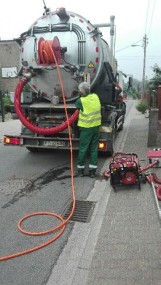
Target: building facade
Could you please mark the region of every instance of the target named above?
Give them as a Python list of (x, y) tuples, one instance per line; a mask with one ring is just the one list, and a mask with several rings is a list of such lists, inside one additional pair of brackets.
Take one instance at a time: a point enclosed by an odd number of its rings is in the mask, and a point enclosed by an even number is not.
[(1, 41), (0, 42), (0, 90), (2, 93), (3, 94), (11, 92), (15, 92), (14, 91), (19, 79), (17, 75), (19, 71), (20, 55), (20, 47), (18, 44), (15, 40), (3, 40)]

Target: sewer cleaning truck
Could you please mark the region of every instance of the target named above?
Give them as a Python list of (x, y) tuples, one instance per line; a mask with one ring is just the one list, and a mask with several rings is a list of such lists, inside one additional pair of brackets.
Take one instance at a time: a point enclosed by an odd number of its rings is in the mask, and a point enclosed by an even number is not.
[[(77, 126), (78, 111), (75, 106), (75, 101), (79, 98), (78, 85), (84, 81), (90, 83), (91, 93), (96, 93), (99, 97), (101, 104), (102, 121), (99, 132), (100, 132), (98, 148), (100, 152), (111, 155), (114, 150), (114, 142), (116, 132), (122, 130), (125, 118), (126, 110), (126, 105), (121, 94), (121, 89), (119, 85), (119, 73), (116, 60), (114, 56), (114, 16), (110, 16), (110, 22), (106, 24), (92, 24), (82, 16), (74, 12), (71, 12), (62, 7), (57, 9), (53, 12), (44, 5), (44, 12), (42, 16), (35, 21), (27, 31), (22, 33), (19, 38), (15, 39), (20, 47), (20, 66), (18, 74), (19, 80), (14, 93), (14, 110), (18, 118), (22, 123), (21, 133), (14, 136), (8, 134), (4, 136), (4, 145), (12, 145), (24, 147), (31, 151), (36, 151), (42, 149), (70, 149), (69, 130), (71, 135), (73, 151), (79, 149), (79, 130)], [(103, 37), (101, 27), (110, 27), (110, 47)]]

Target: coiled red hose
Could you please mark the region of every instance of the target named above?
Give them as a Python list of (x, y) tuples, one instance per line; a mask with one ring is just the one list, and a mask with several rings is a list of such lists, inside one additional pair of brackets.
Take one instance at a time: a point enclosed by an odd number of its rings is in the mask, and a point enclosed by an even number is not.
[(161, 184), (161, 179), (158, 178), (156, 174), (152, 173), (152, 174), (146, 177), (146, 178), (150, 185), (151, 184), (153, 183), (156, 193), (156, 195), (159, 201), (161, 201), (161, 185), (158, 184)]
[(73, 113), (71, 117), (62, 123), (58, 126), (53, 127), (49, 128), (43, 128), (35, 125), (30, 121), (26, 118), (21, 105), (21, 95), (22, 91), (28, 80), (25, 78), (21, 78), (23, 79), (20, 79), (16, 87), (15, 91), (14, 104), (15, 110), (17, 114), (18, 117), (24, 126), (33, 132), (38, 134), (49, 135), (53, 134), (58, 133), (68, 128), (68, 123), (70, 127), (74, 123), (78, 117), (79, 111), (77, 110)]

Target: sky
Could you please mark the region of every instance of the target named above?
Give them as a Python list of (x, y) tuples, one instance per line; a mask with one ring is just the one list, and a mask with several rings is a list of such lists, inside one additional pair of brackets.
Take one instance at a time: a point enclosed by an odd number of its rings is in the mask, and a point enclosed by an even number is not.
[[(65, 7), (67, 11), (75, 12), (88, 20), (93, 24), (104, 23), (109, 23), (111, 14), (115, 16), (115, 54), (118, 64), (118, 69), (130, 76), (141, 81), (143, 74), (143, 63), (144, 57), (143, 38), (146, 34), (148, 41), (146, 50), (145, 65), (145, 76), (147, 80), (151, 79), (154, 75), (152, 68), (157, 64), (161, 69), (161, 26), (160, 22), (161, 0), (137, 0), (133, 1), (125, 0), (113, 0), (109, 1), (103, 0), (94, 1), (90, 0), (33, 0), (1, 0), (0, 5), (0, 40), (9, 40), (19, 37), (21, 33), (27, 31), (34, 21), (40, 17), (41, 17), (44, 11), (44, 4), (53, 11), (61, 7)], [(110, 44), (110, 30), (108, 27), (101, 29), (104, 39)], [(133, 48), (132, 45), (138, 45)]]

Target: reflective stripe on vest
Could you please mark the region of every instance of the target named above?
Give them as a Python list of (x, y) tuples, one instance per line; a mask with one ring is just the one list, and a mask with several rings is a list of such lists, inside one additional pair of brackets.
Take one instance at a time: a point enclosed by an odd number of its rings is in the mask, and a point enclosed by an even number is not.
[(87, 128), (98, 126), (102, 125), (101, 124), (101, 106), (100, 101), (97, 95), (95, 94), (90, 94), (85, 97), (81, 97), (80, 99), (83, 107), (83, 111), (80, 110), (79, 114), (78, 125), (78, 126), (82, 127)]

